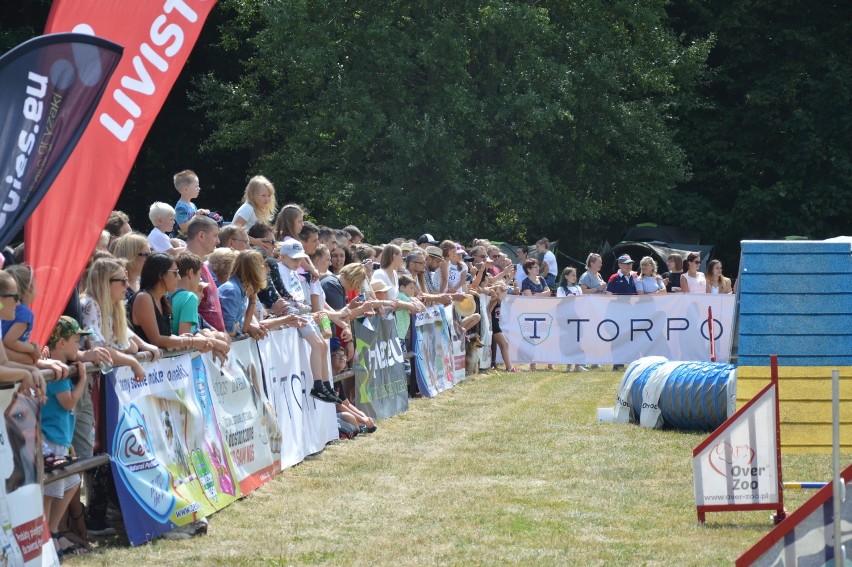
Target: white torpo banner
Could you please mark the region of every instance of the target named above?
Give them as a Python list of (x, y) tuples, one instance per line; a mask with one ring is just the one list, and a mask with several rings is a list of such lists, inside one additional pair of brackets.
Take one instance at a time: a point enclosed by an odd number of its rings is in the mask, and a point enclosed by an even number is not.
[(500, 327), (507, 337), (512, 361), (521, 363), (626, 364), (645, 356), (662, 356), (670, 360), (710, 361), (708, 307), (713, 307), (713, 333), (716, 339), (717, 362), (729, 361), (735, 300), (735, 295), (685, 294), (668, 294), (654, 296), (596, 296), (592, 295), (560, 298), (508, 296), (501, 305)]

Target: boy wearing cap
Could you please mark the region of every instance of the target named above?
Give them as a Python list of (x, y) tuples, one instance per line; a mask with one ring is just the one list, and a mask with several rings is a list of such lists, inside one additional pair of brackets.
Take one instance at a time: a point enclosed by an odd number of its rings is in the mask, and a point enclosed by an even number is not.
[(619, 295), (637, 295), (636, 279), (636, 275), (632, 270), (633, 261), (629, 255), (623, 254), (617, 260), (619, 271), (609, 277), (606, 290), (609, 293)]
[(298, 328), (299, 336), (306, 340), (310, 346), (310, 359), (311, 371), (314, 376), (314, 383), (309, 395), (325, 403), (341, 403), (341, 401), (330, 388), (326, 380), (332, 376), (328, 361), (328, 343), (321, 337), (319, 329), (313, 317), (320, 317), (327, 314), (321, 311), (311, 315), (311, 310), (306, 301), (306, 294), (297, 270), (302, 263), (303, 259), (309, 258), (300, 241), (293, 239), (282, 242), (279, 251), (279, 270), (284, 287), (293, 300), (293, 308), (300, 316), (311, 321), (308, 325)]
[[(75, 382), (70, 378), (63, 378), (49, 382), (47, 386), (47, 400), (42, 408), (41, 417), (41, 429), (43, 437), (43, 448), (46, 466), (66, 463), (70, 453), (75, 426), (74, 408), (82, 396), (87, 385), (87, 376), (84, 364), (77, 359), (82, 335), (92, 335), (92, 330), (82, 330), (76, 320), (67, 316), (61, 316), (47, 343), (51, 358), (63, 363), (75, 362), (78, 374)], [(44, 485), (44, 513), (59, 553), (80, 549), (59, 531), (59, 524), (80, 484), (80, 474), (76, 474)]]

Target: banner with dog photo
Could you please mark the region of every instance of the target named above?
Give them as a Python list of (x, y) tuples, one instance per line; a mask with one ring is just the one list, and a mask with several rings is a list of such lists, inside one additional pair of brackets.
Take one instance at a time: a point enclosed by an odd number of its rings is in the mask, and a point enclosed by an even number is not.
[(245, 495), (271, 480), (280, 470), (282, 435), (271, 402), (267, 399), (262, 386), (263, 375), (255, 341), (249, 340), (236, 340), (231, 343), (231, 348), (227, 360), (220, 365), (209, 352), (202, 356), (211, 386), (213, 406), (229, 450), (234, 474), (238, 481), (241, 494)]
[(415, 358), (416, 373), (419, 390), (425, 397), (434, 397), (439, 393), (453, 387), (455, 380), (455, 369), (453, 349), (450, 333), (451, 320), (447, 318), (444, 309), (439, 305), (434, 305), (415, 315), (412, 336)]
[(352, 401), (356, 407), (374, 419), (384, 419), (408, 410), (408, 393), (403, 352), (397, 334), (395, 319), (379, 316), (357, 319), (353, 325), (356, 358), (353, 367), (355, 375), (355, 390)]
[(214, 408), (206, 366), (200, 355), (184, 355), (145, 364), (146, 379), (137, 383), (128, 367), (117, 368), (110, 376), (107, 398), (107, 435), (109, 452), (128, 537), (132, 545), (140, 545), (157, 536), (211, 514), (233, 502), (241, 495), (229, 449)]
[[(463, 330), (456, 320), (457, 315), (455, 305), (457, 304), (451, 304), (443, 307), (445, 319), (452, 323), (448, 326), (451, 341), (453, 361), (452, 365), (453, 369), (453, 379), (455, 384), (462, 382), (466, 377), (466, 346), (468, 345), (467, 338)], [(471, 297), (470, 304), (474, 303)]]
[(307, 342), (300, 337), (296, 329), (286, 328), (270, 332), (267, 337), (258, 342), (261, 362), (265, 372), (266, 390), (273, 406), (281, 433), (281, 468), (295, 466), (307, 456), (322, 451), (327, 442), (338, 439), (335, 405), (318, 401), (309, 395), (313, 379)]
[(4, 419), (0, 420), (0, 499), (0, 564), (20, 566), (59, 565), (59, 560), (43, 515), (43, 499), (41, 462), (40, 407), (38, 401), (17, 391), (15, 387), (0, 389), (0, 406)]

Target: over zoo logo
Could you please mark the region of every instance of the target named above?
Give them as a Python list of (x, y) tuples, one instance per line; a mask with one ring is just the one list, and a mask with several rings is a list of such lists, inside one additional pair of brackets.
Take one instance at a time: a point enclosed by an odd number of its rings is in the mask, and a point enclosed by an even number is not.
[(539, 345), (549, 337), (553, 323), (553, 317), (548, 313), (523, 313), (518, 316), (518, 320), (521, 334), (525, 341), (533, 345)]
[(755, 459), (756, 455), (754, 449), (747, 445), (732, 445), (726, 441), (720, 441), (710, 451), (707, 457), (711, 468), (718, 474), (726, 478), (730, 476), (733, 490), (741, 489), (754, 490), (758, 488), (758, 478), (767, 472), (767, 466), (757, 466)]

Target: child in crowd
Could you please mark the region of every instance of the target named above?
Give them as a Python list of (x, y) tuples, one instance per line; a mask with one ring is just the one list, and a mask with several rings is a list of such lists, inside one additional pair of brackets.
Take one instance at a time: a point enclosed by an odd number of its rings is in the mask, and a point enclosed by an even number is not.
[[(273, 184), (265, 177), (260, 175), (252, 178), (246, 186), (242, 204), (235, 214), (232, 223), (250, 229), (255, 223), (271, 223), (274, 217), (276, 206), (275, 190)], [(261, 246), (258, 241), (250, 237), (252, 246)]]
[[(56, 467), (66, 463), (71, 455), (70, 449), (75, 429), (75, 406), (82, 396), (87, 385), (87, 376), (85, 366), (77, 357), (82, 336), (92, 334), (90, 330), (81, 330), (76, 320), (66, 316), (61, 316), (48, 341), (50, 357), (63, 363), (75, 362), (78, 373), (76, 380), (65, 378), (52, 381), (47, 385), (47, 400), (42, 409), (41, 418), (41, 427), (46, 468)], [(44, 485), (44, 512), (58, 553), (62, 555), (78, 552), (85, 547), (74, 543), (63, 533), (59, 531), (60, 522), (77, 490), (81, 481), (79, 473)]]
[(15, 308), (15, 316), (14, 320), (2, 322), (3, 341), (9, 360), (20, 363), (35, 365), (41, 357), (41, 350), (38, 344), (30, 341), (30, 335), (34, 320), (34, 315), (30, 307), (35, 297), (35, 284), (31, 267), (25, 264), (20, 264), (8, 267), (6, 271), (15, 279), (20, 295), (20, 301)]
[[(40, 371), (34, 366), (18, 363), (7, 359), (7, 349), (3, 348), (0, 352), (0, 382), (10, 382), (21, 381), (20, 391), (28, 396), (31, 389), (35, 391), (35, 396), (40, 402), (44, 400), (45, 382)], [(16, 304), (19, 298), (18, 288), (15, 280), (6, 270), (0, 270), (0, 317), (4, 322), (13, 320), (15, 316)]]
[(203, 328), (203, 321), (200, 317), (198, 309), (202, 291), (208, 284), (201, 281), (202, 259), (191, 252), (183, 252), (176, 257), (179, 279), (176, 290), (171, 294), (172, 314), (172, 335), (184, 335), (200, 333), (212, 342), (213, 356), (225, 361), (230, 348), (227, 339), (214, 330)]
[[(368, 416), (351, 403), (347, 397), (341, 381), (336, 381), (334, 387), (334, 392), (342, 401), (336, 405), (336, 410), (340, 432), (347, 437), (353, 436), (358, 433), (374, 433), (377, 429), (374, 420)], [(333, 337), (330, 342), (332, 369), (335, 376), (347, 370), (347, 356), (338, 337)], [(349, 426), (342, 425), (341, 421)]]
[(304, 259), (308, 258), (301, 243), (297, 240), (290, 239), (281, 244), (279, 252), (279, 269), (283, 285), (293, 301), (294, 309), (302, 317), (309, 318), (308, 325), (299, 328), (300, 337), (307, 341), (311, 348), (310, 357), (311, 370), (314, 376), (314, 383), (310, 393), (312, 397), (324, 402), (340, 403), (339, 399), (328, 386), (326, 381), (331, 374), (328, 364), (328, 344), (322, 338), (316, 322), (328, 313), (321, 311), (311, 314), (311, 307), (306, 301), (306, 294), (302, 283), (296, 271)]
[(199, 196), (200, 190), (199, 177), (191, 170), (184, 170), (172, 176), (175, 188), (181, 196), (175, 207), (175, 219), (178, 229), (178, 236), (185, 239), (186, 237), (186, 230), (190, 220), (197, 214), (204, 215), (209, 215), (209, 210), (199, 208), (191, 201)]
[[(577, 270), (573, 267), (565, 267), (562, 273), (562, 284), (557, 288), (556, 297), (563, 297), (580, 296), (584, 293), (577, 283)], [(589, 370), (580, 364), (568, 364), (566, 367), (566, 372), (584, 372)]]
[[(407, 344), (408, 342), (407, 338), (409, 333), (412, 314), (425, 311), (425, 305), (417, 299), (417, 287), (415, 282), (410, 276), (404, 275), (400, 275), (398, 279), (399, 291), (397, 296), (398, 308), (394, 313), (396, 321), (397, 331), (403, 353), (408, 352)], [(411, 364), (410, 359), (406, 359), (404, 364), (406, 377), (410, 376), (411, 368)]]
[(169, 235), (173, 229), (176, 217), (175, 210), (168, 204), (161, 202), (154, 202), (149, 209), (149, 218), (154, 227), (148, 236), (148, 242), (155, 252), (176, 255), (180, 251), (172, 245)]

